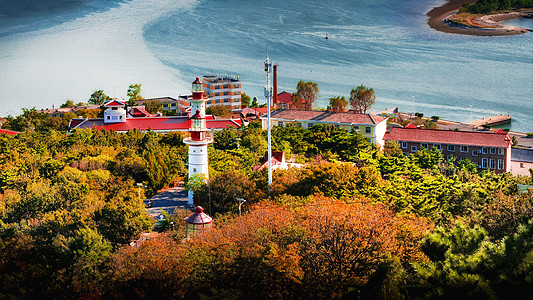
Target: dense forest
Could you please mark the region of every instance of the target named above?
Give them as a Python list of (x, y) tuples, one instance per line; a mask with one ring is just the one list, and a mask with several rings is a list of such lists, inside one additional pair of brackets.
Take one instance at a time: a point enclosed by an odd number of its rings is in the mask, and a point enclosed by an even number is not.
[[(175, 298), (264, 299), (353, 298), (364, 299), (513, 298), (533, 291), (533, 196), (517, 193), (517, 184), (532, 184), (532, 178), (478, 171), (469, 161), (446, 161), (438, 150), (422, 150), (406, 158), (394, 142), (380, 150), (356, 133), (348, 133), (331, 126), (318, 125), (305, 129), (297, 126), (273, 127), (273, 149), (284, 151), (287, 158), (306, 165), (302, 167), (275, 171), (270, 196), (267, 181), (267, 170), (252, 171), (253, 166), (259, 163), (267, 149), (266, 134), (257, 122), (238, 129), (227, 129), (214, 133), (214, 143), (209, 147), (210, 180), (197, 191), (200, 202), (215, 219), (216, 226), (198, 238), (185, 240), (184, 219), (191, 211), (179, 210), (169, 218), (177, 225), (172, 229), (164, 226), (157, 238), (129, 246), (141, 233), (153, 230), (155, 221), (148, 216), (138, 195), (136, 183), (147, 184), (144, 196), (148, 197), (177, 180), (186, 178), (187, 148), (180, 133), (159, 134), (135, 131), (123, 133), (80, 130), (67, 136), (29, 111), (28, 115), (10, 121), (25, 125), (25, 132), (14, 136), (0, 135), (0, 299), (68, 298), (106, 299)], [(242, 216), (237, 213), (237, 196), (247, 199)]]
[(533, 0), (480, 0), (473, 4), (464, 4), (461, 12), (467, 12), (475, 14), (486, 14), (499, 11), (512, 10), (520, 9), (525, 8), (533, 8)]

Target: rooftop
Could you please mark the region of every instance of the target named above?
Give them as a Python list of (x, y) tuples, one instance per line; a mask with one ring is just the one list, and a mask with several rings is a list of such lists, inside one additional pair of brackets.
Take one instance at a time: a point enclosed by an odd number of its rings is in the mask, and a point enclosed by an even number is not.
[(511, 160), (514, 161), (530, 163), (533, 163), (533, 149), (529, 149), (513, 148), (511, 155)]
[(344, 112), (317, 111), (299, 110), (292, 110), (280, 109), (282, 110), (277, 110), (272, 113), (271, 118), (291, 120), (305, 120), (309, 121), (338, 123), (351, 124), (377, 124), (388, 119), (385, 117), (369, 114), (359, 114)]
[[(89, 128), (97, 130), (112, 130), (122, 132), (130, 130), (139, 130), (143, 131), (148, 130), (168, 132), (169, 131), (187, 131), (190, 126), (189, 118), (185, 116), (173, 116), (171, 117), (150, 117), (128, 118), (126, 122), (114, 123), (104, 123), (104, 119), (73, 119), (70, 124), (70, 129), (84, 129)], [(223, 129), (228, 127), (238, 127), (242, 124), (241, 120), (229, 119), (214, 119), (210, 116), (206, 121), (207, 129)]]
[(511, 138), (504, 132), (475, 132), (463, 131), (441, 130), (418, 129), (414, 128), (403, 128), (395, 127), (391, 129), (391, 131), (386, 133), (383, 140), (388, 140), (405, 141), (425, 143), (436, 143), (445, 144), (464, 145), (486, 147), (498, 147), (507, 148), (511, 143)]

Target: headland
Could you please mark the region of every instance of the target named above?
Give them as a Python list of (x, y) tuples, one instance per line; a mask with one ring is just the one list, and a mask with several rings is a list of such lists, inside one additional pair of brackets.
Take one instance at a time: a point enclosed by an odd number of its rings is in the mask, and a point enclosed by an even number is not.
[(514, 35), (529, 32), (528, 29), (515, 26), (507, 25), (500, 23), (499, 21), (516, 18), (533, 16), (532, 10), (524, 11), (520, 11), (501, 13), (489, 15), (472, 15), (459, 17), (455, 15), (463, 4), (471, 4), (477, 2), (477, 0), (449, 0), (444, 5), (434, 8), (427, 13), (429, 26), (434, 29), (442, 32), (469, 35), (484, 36)]

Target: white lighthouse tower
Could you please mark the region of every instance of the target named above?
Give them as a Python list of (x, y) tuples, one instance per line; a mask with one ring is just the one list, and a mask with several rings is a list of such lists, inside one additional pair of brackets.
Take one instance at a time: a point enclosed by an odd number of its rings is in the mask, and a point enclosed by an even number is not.
[[(205, 113), (205, 108), (207, 99), (204, 98), (203, 83), (198, 77), (192, 84), (192, 98), (190, 102), (191, 111), (189, 115), (190, 124), (189, 133), (190, 131), (190, 136), (182, 141), (189, 146), (189, 157), (188, 155), (189, 164), (188, 171), (189, 175), (189, 179), (196, 174), (203, 174), (207, 180), (208, 176), (208, 152), (207, 145), (213, 141), (212, 137), (208, 136), (206, 133), (207, 131)], [(188, 193), (188, 204), (193, 206), (193, 191), (189, 190)]]

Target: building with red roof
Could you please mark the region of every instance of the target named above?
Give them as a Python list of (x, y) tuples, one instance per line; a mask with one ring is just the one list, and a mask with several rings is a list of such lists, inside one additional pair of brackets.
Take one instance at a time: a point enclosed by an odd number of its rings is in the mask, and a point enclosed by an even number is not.
[[(72, 119), (69, 126), (69, 130), (84, 129), (88, 128), (96, 130), (113, 130), (119, 132), (126, 132), (130, 130), (151, 131), (162, 133), (167, 133), (173, 131), (181, 131), (188, 132), (190, 125), (190, 119), (186, 116), (171, 116), (167, 117), (153, 117), (127, 118), (125, 122), (109, 123), (105, 123), (103, 119)], [(215, 119), (211, 116), (206, 116), (206, 125), (208, 130), (221, 130), (231, 126), (237, 128), (242, 125), (242, 121), (239, 119)]]
[[(290, 124), (300, 124), (303, 128), (307, 128), (317, 124), (329, 124), (345, 130), (348, 132), (355, 131), (359, 132), (369, 141), (381, 148), (384, 144), (383, 137), (387, 128), (387, 118), (381, 116), (370, 114), (360, 114), (345, 112), (338, 112), (330, 110), (324, 111), (294, 110), (279, 109), (271, 113), (271, 126), (286, 126)], [(266, 117), (261, 117), (262, 121), (263, 129), (267, 129), (268, 121)]]
[(5, 134), (14, 136), (15, 135), (21, 132), (9, 130), (4, 129), (0, 129), (0, 134)]
[(468, 159), (477, 164), (479, 170), (491, 170), (500, 173), (509, 172), (511, 167), (511, 152), (512, 140), (502, 129), (495, 132), (483, 132), (477, 131), (473, 132), (465, 131), (438, 130), (418, 129), (413, 126), (408, 126), (404, 128), (396, 127), (385, 134), (384, 139), (386, 141), (391, 140), (400, 142), (400, 148), (405, 155), (416, 152), (420, 149), (430, 149), (435, 148), (440, 150), (447, 159), (454, 157), (458, 160)]
[[(278, 94), (277, 93), (276, 101), (274, 105), (278, 108), (287, 109), (297, 109), (293, 103), (293, 98), (294, 94), (289, 92), (284, 91)], [(302, 99), (302, 105), (305, 106), (306, 102), (306, 101)]]

